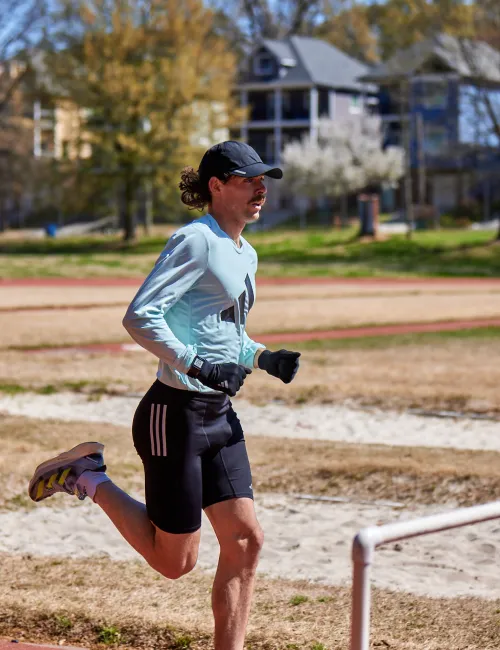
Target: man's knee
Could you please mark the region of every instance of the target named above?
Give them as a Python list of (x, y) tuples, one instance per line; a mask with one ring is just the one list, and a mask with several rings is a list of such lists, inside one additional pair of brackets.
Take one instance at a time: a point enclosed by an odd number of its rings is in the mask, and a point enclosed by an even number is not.
[(146, 558), (149, 564), (157, 571), (165, 577), (173, 580), (177, 579), (190, 572), (195, 566), (197, 561), (198, 555), (200, 535), (200, 530), (190, 533), (172, 534), (156, 528), (155, 541), (154, 548), (151, 557)]
[(229, 555), (234, 562), (248, 566), (254, 565), (257, 561), (264, 542), (264, 534), (262, 529), (258, 523), (255, 527), (249, 528), (241, 531), (233, 536), (228, 540), (221, 544), (221, 550), (224, 555)]
[(176, 580), (192, 571), (196, 565), (197, 561), (197, 552), (180, 557), (175, 557), (155, 559), (150, 563), (153, 568), (166, 578), (173, 580)]
[(264, 533), (260, 525), (257, 525), (252, 531), (250, 538), (249, 547), (250, 545), (250, 551), (258, 556), (259, 555), (264, 543)]

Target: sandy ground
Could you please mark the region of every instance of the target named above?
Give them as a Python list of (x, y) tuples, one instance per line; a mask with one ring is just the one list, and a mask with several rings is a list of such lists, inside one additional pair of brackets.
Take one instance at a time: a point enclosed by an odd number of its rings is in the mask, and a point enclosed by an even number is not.
[[(344, 403), (348, 399), (366, 405), (396, 410), (411, 408), (441, 409), (500, 414), (500, 366), (497, 362), (500, 351), (500, 338), (454, 339), (391, 346), (391, 337), (387, 337), (381, 347), (367, 348), (344, 341), (334, 350), (302, 351), (300, 372), (291, 384), (285, 385), (263, 372), (254, 372), (242, 389), (241, 396), (249, 401), (261, 403), (279, 400), (289, 403)], [(117, 353), (91, 353), (76, 351), (34, 353), (18, 351), (0, 351), (0, 385), (17, 385), (37, 391), (51, 385), (62, 391), (74, 386), (90, 392), (97, 389), (118, 393), (145, 392), (154, 380), (157, 366), (156, 359), (144, 350)]]
[[(351, 573), (350, 548), (353, 535), (362, 527), (436, 512), (436, 507), (401, 507), (371, 503), (341, 503), (312, 501), (289, 495), (256, 494), (256, 506), (267, 538), (259, 571), (269, 575), (292, 579), (305, 578), (335, 585), (348, 585)], [(252, 406), (242, 400), (234, 400), (248, 436), (260, 434), (376, 443), (500, 450), (499, 423), (465, 420), (430, 419), (404, 414), (359, 411), (345, 407), (310, 406), (291, 408), (276, 404), (263, 407)], [(498, 565), (500, 522), (494, 521), (404, 542), (377, 551), (373, 575), (374, 585), (399, 589), (422, 595), (444, 596), (469, 595), (498, 598)], [(28, 511), (0, 512), (0, 550), (16, 553), (83, 556), (103, 555), (118, 559), (136, 557), (98, 508), (87, 501), (78, 508), (63, 508), (65, 496), (60, 496), (61, 509), (46, 508), (42, 505)], [(82, 396), (67, 394), (44, 396), (23, 394), (0, 399), (0, 412), (66, 420), (103, 421), (129, 425), (138, 398), (114, 397), (91, 403)], [(217, 545), (209, 526), (204, 520), (199, 566), (210, 571), (214, 569), (217, 557)], [(450, 505), (438, 509), (449, 510)]]
[[(292, 407), (279, 404), (257, 405), (235, 398), (233, 404), (248, 436), (260, 435), (295, 438), (340, 441), (362, 444), (382, 444), (402, 446), (446, 447), (460, 449), (500, 450), (500, 422), (465, 418), (458, 419), (423, 417), (402, 412), (391, 412), (375, 409), (361, 410), (339, 405), (307, 405)], [(63, 392), (47, 396), (26, 393), (15, 395), (0, 395), (0, 412), (22, 416), (70, 421), (102, 422), (130, 427), (135, 409), (141, 397), (104, 397), (98, 401), (90, 400), (84, 395)]]
[[(351, 578), (351, 540), (361, 526), (385, 523), (437, 512), (436, 508), (398, 509), (356, 504), (327, 504), (306, 501), (283, 495), (257, 494), (256, 511), (267, 538), (259, 567), (260, 574), (290, 579), (306, 579), (332, 585), (348, 585)], [(468, 528), (450, 531), (386, 546), (377, 551), (373, 571), (373, 584), (377, 587), (402, 590), (421, 595), (451, 597), (463, 594), (498, 599), (498, 563), (500, 523), (495, 521)], [(138, 555), (121, 537), (98, 507), (86, 501), (80, 508), (56, 509), (41, 506), (30, 512), (0, 512), (0, 550), (17, 554), (78, 557), (105, 556), (115, 560), (138, 559)], [(199, 567), (211, 572), (215, 570), (218, 557), (218, 546), (212, 529), (204, 516), (199, 559)]]
[[(339, 297), (370, 297), (383, 296), (398, 297), (404, 295), (460, 295), (464, 296), (478, 292), (491, 294), (492, 301), (499, 296), (500, 290), (500, 282), (496, 283), (481, 280), (464, 282), (463, 284), (437, 281), (432, 282), (380, 283), (346, 283), (341, 281), (328, 283), (283, 285), (279, 284), (261, 284), (257, 278), (258, 301), (301, 299), (329, 299)], [(93, 304), (98, 305), (106, 305), (110, 303), (128, 305), (141, 284), (141, 278), (127, 284), (114, 286), (111, 282), (110, 286), (26, 286), (0, 283), (0, 306), (2, 310), (11, 309), (21, 309), (37, 307), (62, 307)]]
[[(437, 296), (411, 296), (364, 298), (307, 299), (282, 301), (262, 301), (253, 308), (248, 320), (248, 334), (257, 341), (259, 335), (268, 332), (291, 332), (377, 324), (489, 318), (500, 317), (500, 300), (496, 294), (474, 294), (465, 298), (459, 295)], [(62, 310), (44, 309), (22, 312), (0, 312), (0, 348), (65, 345), (120, 341), (128, 342), (130, 338), (122, 325), (125, 307), (94, 307), (83, 310), (74, 308)]]

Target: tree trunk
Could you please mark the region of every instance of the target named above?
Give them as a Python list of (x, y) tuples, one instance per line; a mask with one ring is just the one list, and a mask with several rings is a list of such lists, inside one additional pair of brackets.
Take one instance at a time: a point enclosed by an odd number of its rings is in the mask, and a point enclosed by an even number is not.
[(153, 226), (153, 192), (151, 180), (147, 179), (144, 183), (144, 199), (145, 203), (144, 214), (144, 232), (146, 236), (150, 235), (151, 229), (152, 224)]
[(126, 177), (124, 181), (122, 199), (122, 211), (123, 235), (123, 240), (126, 242), (134, 241), (136, 237), (135, 202), (135, 185), (131, 178)]
[(349, 220), (348, 207), (348, 197), (346, 193), (343, 193), (340, 198), (341, 223), (341, 228), (347, 228)]
[(6, 210), (6, 206), (5, 202), (1, 197), (0, 200), (0, 232), (2, 232), (6, 229), (7, 225)]

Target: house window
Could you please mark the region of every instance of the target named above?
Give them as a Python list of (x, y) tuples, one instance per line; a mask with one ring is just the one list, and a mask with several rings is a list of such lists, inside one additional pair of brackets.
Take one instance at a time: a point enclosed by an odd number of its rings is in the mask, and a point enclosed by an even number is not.
[(350, 95), (349, 104), (349, 113), (352, 114), (360, 114), (362, 110), (361, 96), (358, 94), (352, 94), (354, 95)]
[(421, 88), (421, 106), (428, 109), (446, 108), (448, 99), (448, 89), (447, 82), (439, 81), (423, 81)]
[(41, 155), (53, 156), (55, 147), (54, 146), (54, 132), (50, 130), (42, 130), (40, 139)]
[(62, 140), (61, 145), (61, 155), (63, 159), (68, 159), (69, 157), (70, 145), (70, 141), (68, 140)]
[(257, 151), (257, 152), (265, 162), (273, 164), (274, 160), (274, 148), (275, 140), (273, 131), (253, 129), (249, 131), (248, 144)]
[(250, 117), (251, 121), (266, 120), (274, 120), (274, 92), (253, 91), (248, 93), (248, 103), (250, 107)]
[(433, 155), (437, 155), (445, 153), (448, 146), (448, 132), (446, 126), (442, 125), (438, 125), (426, 124), (424, 127), (424, 152)]
[(259, 76), (268, 76), (273, 74), (273, 59), (270, 54), (265, 52), (261, 52), (256, 55), (254, 59), (254, 73)]
[(330, 112), (329, 101), (329, 93), (328, 89), (319, 89), (318, 96), (318, 111), (319, 117), (329, 117)]
[(283, 119), (290, 119), (294, 120), (299, 119), (309, 119), (310, 100), (308, 91), (297, 90), (295, 91), (283, 91), (282, 98), (282, 109), (283, 113), (282, 115)]

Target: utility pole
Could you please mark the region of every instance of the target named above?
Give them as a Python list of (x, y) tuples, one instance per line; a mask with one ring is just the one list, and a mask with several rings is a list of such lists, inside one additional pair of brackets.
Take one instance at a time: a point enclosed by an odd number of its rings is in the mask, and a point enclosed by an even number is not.
[(400, 118), (401, 142), (404, 152), (404, 165), (405, 169), (404, 178), (404, 203), (407, 226), (407, 238), (411, 239), (414, 228), (413, 201), (411, 167), (411, 153), (410, 149), (411, 137), (411, 119), (409, 95), (409, 78), (404, 78), (400, 83)]
[(426, 175), (425, 156), (424, 147), (424, 127), (422, 114), (420, 111), (416, 117), (416, 131), (418, 154), (418, 175), (419, 197), (419, 204), (422, 208), (426, 203), (426, 181), (427, 183)]

